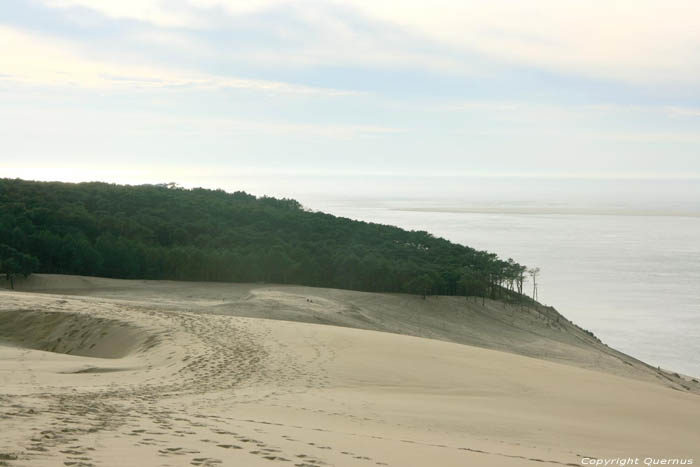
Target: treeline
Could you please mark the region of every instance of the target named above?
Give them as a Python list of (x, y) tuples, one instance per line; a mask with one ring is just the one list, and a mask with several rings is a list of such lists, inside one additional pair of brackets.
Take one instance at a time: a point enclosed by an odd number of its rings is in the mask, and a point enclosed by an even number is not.
[(296, 200), (253, 196), (243, 192), (228, 193), (221, 190), (185, 189), (172, 185), (126, 186), (102, 183), (84, 183), (76, 184), (0, 179), (0, 272), (9, 276), (34, 272), (87, 275), (115, 278), (284, 283), (383, 292), (476, 296), (514, 299), (521, 296), (526, 267), (511, 260), (505, 261), (490, 253), (455, 244), (422, 231), (408, 231), (395, 227), (363, 222), (305, 210)]

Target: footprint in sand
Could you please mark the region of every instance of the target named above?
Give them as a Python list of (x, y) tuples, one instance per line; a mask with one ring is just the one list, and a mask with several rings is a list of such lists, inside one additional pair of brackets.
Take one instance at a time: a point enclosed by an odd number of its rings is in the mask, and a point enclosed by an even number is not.
[(213, 458), (195, 458), (191, 460), (191, 465), (200, 466), (208, 466), (220, 464), (223, 462), (219, 459)]

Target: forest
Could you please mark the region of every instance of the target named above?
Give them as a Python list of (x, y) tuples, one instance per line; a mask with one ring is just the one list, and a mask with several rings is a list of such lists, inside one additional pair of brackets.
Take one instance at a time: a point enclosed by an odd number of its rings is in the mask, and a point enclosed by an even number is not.
[(201, 188), (185, 189), (173, 184), (129, 186), (96, 182), (84, 183), (35, 182), (16, 179), (0, 179), (0, 271), (9, 281), (18, 275), (27, 276), (33, 272), (83, 275), (131, 279), (161, 279), (195, 281), (264, 282), (338, 288), (377, 292), (401, 292), (424, 295), (460, 295), (515, 300), (524, 299), (523, 286), (528, 269), (511, 259), (501, 260), (496, 254), (453, 243), (424, 231), (409, 231), (396, 227), (352, 220), (306, 209), (296, 200), (258, 197), (239, 191), (232, 193)]

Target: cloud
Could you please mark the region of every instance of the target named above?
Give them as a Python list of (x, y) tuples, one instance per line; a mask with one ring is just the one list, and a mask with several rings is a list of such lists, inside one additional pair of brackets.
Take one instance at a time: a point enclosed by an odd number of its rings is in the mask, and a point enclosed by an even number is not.
[(424, 107), (425, 110), (451, 112), (479, 113), (483, 114), (490, 113), (497, 114), (520, 115), (530, 119), (533, 115), (548, 115), (555, 119), (570, 118), (588, 118), (597, 119), (607, 116), (618, 118), (622, 116), (674, 118), (675, 119), (700, 117), (700, 108), (676, 106), (671, 106), (660, 104), (653, 105), (647, 104), (611, 104), (607, 103), (593, 104), (571, 104), (563, 103), (555, 104), (542, 102), (522, 101), (476, 100), (468, 100), (464, 101), (457, 101)]
[(666, 107), (666, 111), (670, 116), (675, 117), (700, 117), (700, 108), (681, 107), (673, 106), (669, 106), (671, 107)]
[(130, 115), (123, 120), (138, 121), (139, 131), (158, 132), (169, 133), (175, 131), (179, 134), (193, 134), (234, 135), (241, 134), (262, 135), (284, 135), (298, 137), (324, 138), (335, 139), (349, 139), (357, 137), (367, 137), (400, 133), (404, 130), (397, 128), (376, 125), (362, 124), (304, 123), (275, 120), (258, 120), (238, 118), (206, 117), (193, 118), (183, 117), (170, 117), (162, 115)]
[(71, 86), (101, 89), (144, 89), (189, 87), (204, 89), (240, 89), (273, 94), (291, 94), (337, 96), (357, 93), (350, 91), (305, 86), (276, 81), (259, 80), (215, 75), (161, 67), (136, 65), (96, 60), (82, 56), (76, 44), (67, 41), (30, 34), (8, 27), (0, 26), (0, 42), (5, 46), (0, 57), (0, 81), (9, 81), (36, 85)]
[(525, 107), (531, 107), (531, 104), (520, 102), (501, 101), (489, 100), (471, 100), (467, 101), (460, 101), (437, 105), (430, 108), (430, 110), (454, 112), (511, 112), (516, 111)]
[(429, 1), (405, 0), (399, 8), (395, 2), (386, 0), (349, 0), (369, 16), (412, 29), (449, 45), (480, 52), (497, 59), (564, 72), (636, 82), (689, 81), (697, 80), (700, 70), (700, 62), (697, 52), (700, 41), (700, 31), (696, 20), (700, 15), (700, 4), (692, 0), (669, 0), (662, 4), (653, 0), (617, 0), (606, 2), (539, 0), (517, 2), (509, 0), (469, 1), (434, 0)]
[[(452, 50), (480, 54), (499, 62), (529, 66), (559, 72), (640, 84), (667, 83), (695, 83), (700, 75), (700, 30), (697, 26), (700, 4), (695, 0), (612, 0), (605, 2), (546, 0), (513, 1), (509, 0), (403, 0), (348, 0), (295, 2), (287, 0), (191, 0), (174, 3), (163, 0), (43, 0), (46, 5), (53, 7), (82, 7), (92, 9), (112, 18), (128, 18), (167, 27), (206, 28), (215, 23), (224, 11), (229, 17), (279, 9), (284, 13), (292, 6), (305, 12), (305, 20), (320, 27), (331, 24), (335, 30), (326, 44), (309, 43), (305, 59), (334, 60), (333, 52), (345, 53), (367, 37), (349, 33), (342, 25), (343, 16), (349, 7), (370, 22), (377, 22), (412, 35), (419, 35), (427, 41), (439, 43)], [(425, 64), (426, 57), (405, 48), (402, 53), (417, 64)], [(334, 20), (326, 13), (335, 7), (337, 16)], [(371, 63), (374, 54), (369, 48), (364, 48)], [(434, 60), (432, 65), (440, 65), (440, 60)]]
[(240, 136), (253, 136), (257, 137), (282, 136), (306, 139), (348, 139), (397, 134), (404, 130), (395, 127), (367, 124), (313, 122), (305, 123), (279, 119), (263, 119), (242, 115), (233, 117), (211, 116), (207, 115), (193, 116), (186, 113), (172, 114), (139, 110), (127, 111), (110, 111), (75, 109), (9, 109), (0, 110), (0, 119), (5, 121), (0, 133), (7, 137), (24, 132), (28, 134), (46, 135), (51, 134), (64, 136), (70, 134), (112, 135), (117, 134), (132, 137), (152, 136), (162, 141), (166, 141), (175, 135), (179, 138), (200, 136), (207, 140), (213, 141)]
[(408, 67), (464, 75), (483, 71), (484, 63), (476, 64), (474, 59), (465, 60), (464, 54), (458, 55), (446, 53), (443, 47), (427, 43), (424, 39), (382, 22), (378, 24), (358, 14), (358, 10), (329, 3), (318, 5), (306, 3), (299, 5), (280, 5), (278, 10), (265, 10), (233, 14), (227, 9), (206, 15), (204, 10), (197, 10), (200, 16), (190, 25), (203, 24), (209, 17), (210, 27), (206, 30), (139, 26), (130, 28), (124, 35), (133, 44), (156, 46), (166, 53), (177, 49), (179, 58), (194, 56), (207, 60), (268, 69), (306, 69), (316, 67), (361, 68), (388, 69), (394, 71)]
[(199, 29), (210, 27), (217, 20), (216, 15), (225, 12), (230, 15), (242, 15), (256, 12), (278, 6), (282, 6), (295, 3), (289, 0), (185, 0), (181, 1), (161, 0), (40, 0), (46, 7), (62, 9), (82, 8), (98, 12), (107, 17), (119, 20), (134, 20), (144, 22), (163, 27)]
[(159, 0), (42, 0), (45, 5), (52, 8), (73, 8), (78, 7), (93, 10), (114, 19), (129, 19), (147, 22), (161, 26), (172, 27), (194, 27), (200, 23), (189, 8), (179, 8), (172, 2), (167, 2)]

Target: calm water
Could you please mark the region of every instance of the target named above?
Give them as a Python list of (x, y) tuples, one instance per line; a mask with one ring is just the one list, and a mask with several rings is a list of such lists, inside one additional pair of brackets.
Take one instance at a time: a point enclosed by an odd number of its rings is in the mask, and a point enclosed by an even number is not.
[(498, 253), (503, 258), (514, 257), (518, 262), (542, 268), (539, 290), (540, 301), (555, 307), (579, 325), (592, 331), (608, 344), (652, 364), (693, 375), (700, 375), (700, 184), (696, 181), (590, 181), (510, 180), (519, 187), (505, 187), (502, 180), (443, 180), (440, 185), (423, 181), (386, 193), (369, 178), (364, 189), (360, 182), (350, 194), (343, 186), (299, 196), (305, 206), (342, 216), (427, 231), (454, 241)]

